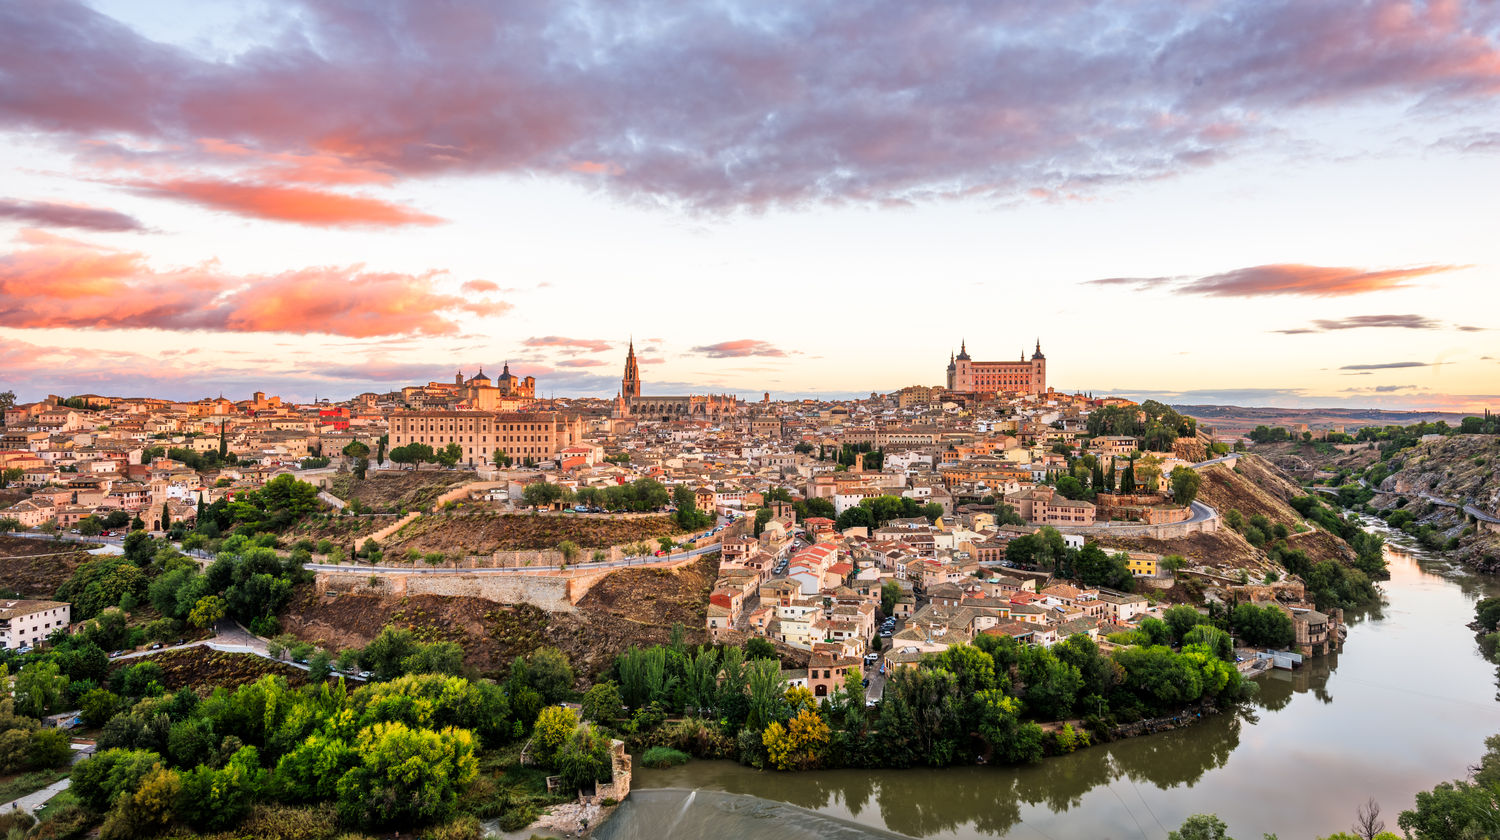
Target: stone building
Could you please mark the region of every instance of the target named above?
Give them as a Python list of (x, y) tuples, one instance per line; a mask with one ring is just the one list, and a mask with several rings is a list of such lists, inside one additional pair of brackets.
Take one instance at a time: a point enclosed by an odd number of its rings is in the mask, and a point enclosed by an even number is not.
[(737, 416), (740, 408), (739, 399), (732, 395), (709, 395), (663, 396), (642, 395), (640, 374), (632, 340), (629, 347), (620, 392), (616, 399), (615, 413), (617, 417), (664, 421), (689, 420), (703, 420), (718, 423)]
[(451, 443), (457, 443), (463, 451), (461, 463), (472, 466), (489, 461), (495, 449), (501, 449), (517, 461), (529, 458), (535, 461), (553, 459), (564, 449), (581, 442), (585, 427), (580, 417), (559, 412), (513, 412), (420, 410), (394, 412), (388, 420), (389, 445), (392, 449), (412, 443), (426, 444), (439, 451)]
[(1046, 357), (1041, 353), (1039, 339), (1029, 362), (1023, 352), (1019, 361), (973, 361), (966, 349), (966, 342), (962, 342), (960, 351), (956, 356), (950, 355), (950, 363), (947, 369), (947, 387), (949, 391), (989, 393), (996, 392), (1010, 392), (1040, 394), (1046, 393)]

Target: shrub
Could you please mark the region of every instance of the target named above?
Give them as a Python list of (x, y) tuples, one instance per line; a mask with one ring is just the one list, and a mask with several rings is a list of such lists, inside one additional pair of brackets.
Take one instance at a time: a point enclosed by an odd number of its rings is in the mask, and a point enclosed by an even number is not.
[(646, 750), (641, 759), (643, 765), (650, 768), (657, 769), (684, 764), (689, 760), (689, 756), (685, 753), (669, 747), (657, 746)]

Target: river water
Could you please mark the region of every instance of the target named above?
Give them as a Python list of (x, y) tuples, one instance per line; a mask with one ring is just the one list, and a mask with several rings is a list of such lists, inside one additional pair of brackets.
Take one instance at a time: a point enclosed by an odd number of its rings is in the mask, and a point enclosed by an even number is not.
[(1500, 732), (1500, 703), (1496, 702), (1496, 668), (1483, 660), (1467, 627), (1475, 599), (1497, 592), (1496, 582), (1456, 572), (1442, 562), (1390, 545), (1383, 606), (1349, 617), (1350, 630), (1344, 653), (1315, 660), (1295, 672), (1273, 672), (1258, 679), (1260, 695), (1243, 714), (1213, 716), (1193, 727), (1099, 746), (1027, 767), (789, 773), (761, 772), (727, 762), (696, 762), (666, 770), (638, 769), (631, 797), (599, 832), (600, 840), (671, 840), (681, 838), (889, 837), (891, 833), (922, 838), (1161, 838), (1193, 813), (1217, 813), (1240, 840), (1272, 832), (1290, 840), (1348, 830), (1356, 807), (1372, 796), (1381, 804), (1389, 828), (1418, 791), (1464, 774), (1482, 752), (1484, 736)]

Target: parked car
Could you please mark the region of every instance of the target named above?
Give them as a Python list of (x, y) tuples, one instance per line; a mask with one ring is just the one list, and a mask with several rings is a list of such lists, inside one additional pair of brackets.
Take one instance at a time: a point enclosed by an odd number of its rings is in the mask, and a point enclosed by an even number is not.
[(368, 671), (360, 671), (358, 676), (366, 680), (370, 679), (372, 676), (372, 672)]
[(160, 642), (156, 642), (151, 645), (149, 649), (153, 651), (162, 649), (164, 645)]

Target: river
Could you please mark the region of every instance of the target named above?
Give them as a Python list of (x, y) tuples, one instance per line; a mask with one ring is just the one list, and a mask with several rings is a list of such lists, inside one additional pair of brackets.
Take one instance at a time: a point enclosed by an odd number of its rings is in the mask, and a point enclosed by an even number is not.
[(1356, 807), (1372, 796), (1381, 804), (1388, 828), (1394, 830), (1398, 811), (1411, 806), (1416, 792), (1464, 774), (1482, 753), (1484, 737), (1500, 731), (1500, 703), (1496, 702), (1496, 667), (1484, 661), (1467, 626), (1475, 599), (1500, 591), (1494, 580), (1472, 577), (1410, 550), (1387, 546), (1390, 573), (1382, 606), (1351, 617), (1345, 652), (1314, 661), (1296, 672), (1273, 672), (1258, 679), (1261, 693), (1244, 713), (1214, 716), (1193, 727), (1099, 746), (1027, 767), (789, 773), (761, 772), (728, 762), (694, 762), (667, 770), (638, 769), (631, 797), (599, 832), (600, 840), (670, 840), (680, 838), (890, 837), (890, 833), (923, 838), (1162, 838), (1192, 813), (1217, 813), (1240, 840), (1273, 832), (1292, 840), (1348, 830)]

